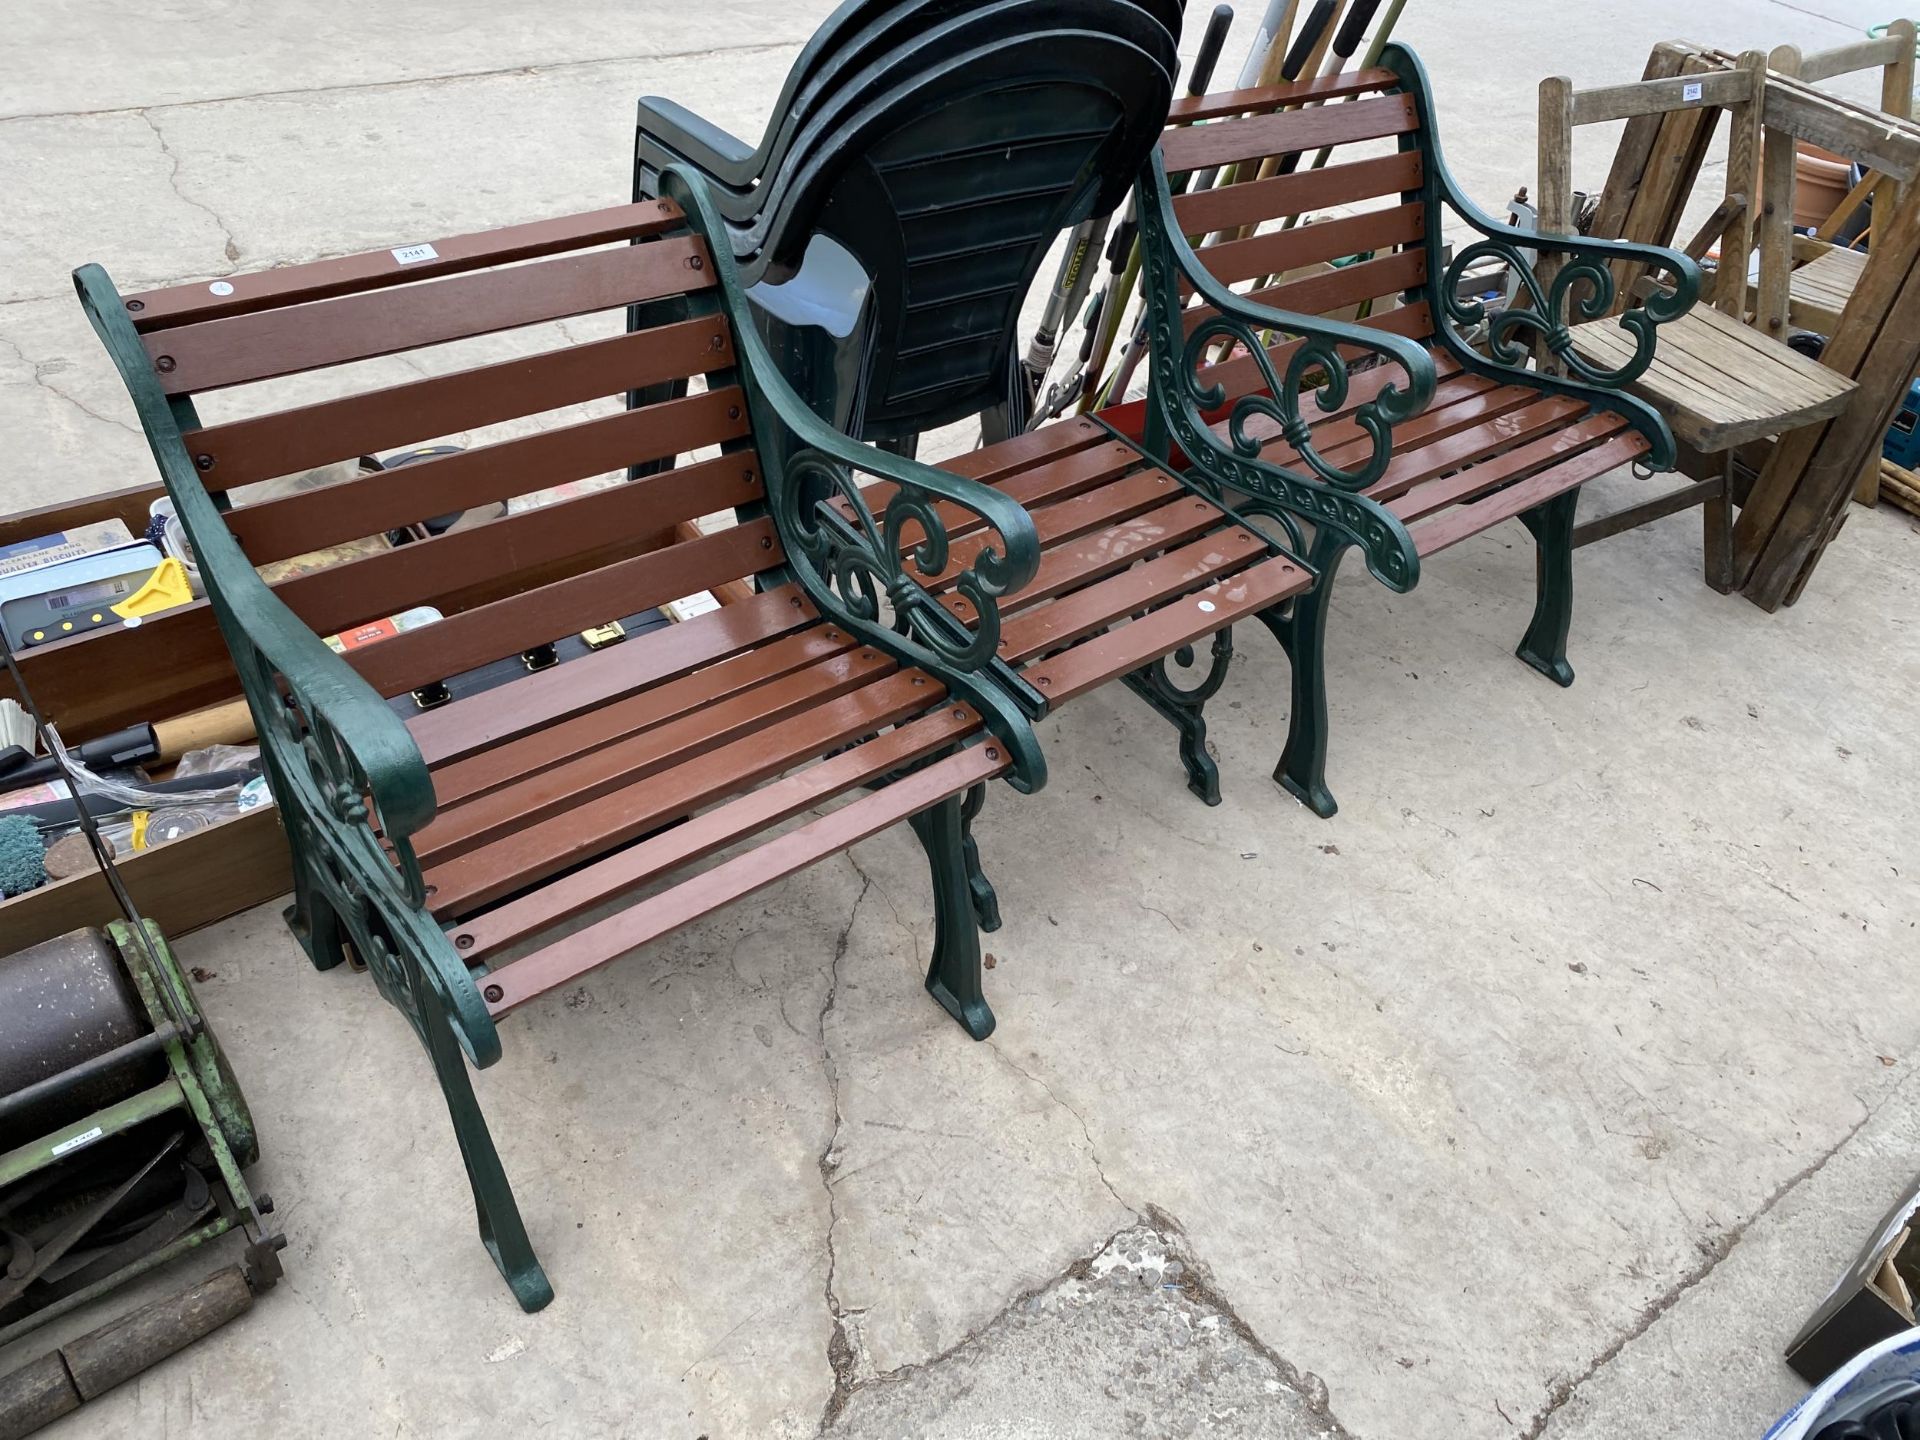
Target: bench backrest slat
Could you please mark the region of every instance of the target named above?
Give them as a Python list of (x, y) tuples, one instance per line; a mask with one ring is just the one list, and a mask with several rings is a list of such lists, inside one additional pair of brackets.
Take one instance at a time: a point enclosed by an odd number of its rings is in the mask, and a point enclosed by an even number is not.
[(174, 395), (198, 393), (590, 313), (689, 291), (705, 276), (705, 246), (689, 235), (643, 244), (543, 260), (509, 268), (186, 325), (142, 337), (166, 391)]
[(1224, 120), (1170, 131), (1162, 143), (1164, 162), (1170, 174), (1330, 146), (1375, 140), (1412, 132), (1419, 126), (1412, 96), (1397, 94), (1360, 99), (1303, 109)]
[[(655, 201), (426, 245), (433, 258), (403, 264), (392, 250), (231, 278), (227, 297), (198, 284), (127, 297), (157, 379), (176, 401), (182, 439), (207, 490), (230, 501), (222, 519), (257, 567), (347, 545), (348, 555), (280, 567), (273, 588), (316, 634), (341, 633), (421, 605), (440, 610), (443, 620), (348, 652), (347, 660), (392, 696), (639, 611), (778, 568), (786, 557), (769, 522), (703, 535), (693, 521), (765, 501), (745, 395), (735, 380), (733, 334), (716, 305), (710, 253), (673, 204)], [(212, 622), (205, 605), (151, 617), (147, 642), (193, 645)], [(462, 448), (382, 469), (348, 469), (358, 457), (454, 441)], [(422, 521), (467, 511), (470, 523), (428, 536)], [(407, 528), (422, 537), (392, 549), (379, 537)], [(630, 394), (663, 386), (668, 398), (629, 406)], [(538, 496), (485, 520), (492, 506)]]
[(450, 434), (731, 366), (734, 357), (728, 325), (716, 314), (660, 327), (289, 409), (191, 431), (187, 440), (210, 491), (219, 492), (412, 443), (424, 436)]
[(403, 527), (424, 518), (479, 507), (536, 488), (553, 487), (747, 435), (744, 399), (739, 389), (729, 387), (543, 431), (284, 496), (229, 512), (228, 526), (257, 565)]
[(1186, 234), (1204, 234), (1268, 220), (1277, 215), (1307, 214), (1325, 208), (1357, 203), (1420, 188), (1423, 174), (1420, 152), (1410, 149), (1383, 156), (1337, 164), (1176, 195), (1173, 209)]
[[(124, 297), (137, 330), (143, 332), (399, 285), (585, 247), (649, 238), (682, 224), (679, 209), (666, 201), (650, 200), (576, 215), (549, 219), (434, 241), (429, 245), (382, 250), (226, 277), (219, 281), (130, 294)], [(435, 254), (414, 258), (422, 249), (431, 249)]]

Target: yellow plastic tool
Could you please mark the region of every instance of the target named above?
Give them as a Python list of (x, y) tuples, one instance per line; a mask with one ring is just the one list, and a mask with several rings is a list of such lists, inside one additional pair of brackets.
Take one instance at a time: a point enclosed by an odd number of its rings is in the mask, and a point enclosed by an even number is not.
[(169, 557), (162, 562), (136, 592), (111, 607), (112, 611), (129, 621), (137, 621), (158, 613), (190, 603), (194, 598), (184, 566), (178, 558)]

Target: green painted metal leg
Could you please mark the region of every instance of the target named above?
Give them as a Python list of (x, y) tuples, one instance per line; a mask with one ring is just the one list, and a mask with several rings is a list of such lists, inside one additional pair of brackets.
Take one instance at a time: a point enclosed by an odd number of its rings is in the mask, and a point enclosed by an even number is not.
[(935, 925), (934, 953), (925, 984), (930, 994), (977, 1040), (985, 1040), (994, 1030), (995, 1020), (983, 994), (981, 955), (974, 900), (967, 870), (964, 809), (961, 797), (955, 796), (912, 818), (911, 823), (928, 855), (934, 895)]
[(1185, 647), (1123, 678), (1129, 688), (1176, 728), (1179, 739), (1179, 753), (1190, 791), (1208, 805), (1221, 804), (1218, 766), (1207, 749), (1204, 705), (1223, 685), (1234, 652), (1231, 627), (1215, 633), (1211, 647), (1209, 670), (1196, 687), (1184, 688), (1174, 681), (1167, 659), (1183, 670), (1193, 667), (1196, 658), (1192, 646)]
[(1324, 780), (1328, 741), (1328, 719), (1324, 665), (1325, 630), (1334, 576), (1349, 542), (1325, 530), (1315, 537), (1308, 559), (1320, 576), (1312, 588), (1282, 608), (1261, 613), (1261, 617), (1282, 645), (1290, 660), (1292, 701), (1287, 741), (1274, 775), (1275, 780), (1321, 818), (1330, 818), (1339, 808)]
[(443, 1093), (470, 1182), (481, 1240), (524, 1311), (535, 1312), (553, 1300), (553, 1289), (535, 1255), (508, 1180), (473, 1090), (466, 1062), (444, 1014), (431, 1001), (421, 1007), (425, 1043)]
[(987, 786), (980, 784), (966, 792), (962, 811), (963, 849), (973, 910), (980, 930), (991, 934), (1001, 928), (1002, 921), (996, 891), (983, 869), (973, 831), (973, 822), (984, 807)]
[(317, 970), (325, 971), (335, 967), (346, 957), (345, 935), (332, 905), (312, 881), (305, 867), (296, 855), (293, 866), (294, 902), (283, 911), (283, 918)]
[(1534, 616), (1516, 652), (1521, 660), (1563, 687), (1572, 685), (1575, 675), (1565, 656), (1572, 615), (1572, 541), (1578, 495), (1575, 488), (1519, 516), (1535, 538), (1537, 549), (1537, 595)]

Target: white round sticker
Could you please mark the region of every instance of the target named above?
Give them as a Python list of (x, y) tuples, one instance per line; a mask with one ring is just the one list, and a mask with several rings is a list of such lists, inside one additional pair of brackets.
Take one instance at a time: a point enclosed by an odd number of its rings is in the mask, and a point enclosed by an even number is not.
[(1198, 608), (1204, 613), (1213, 613), (1217, 607), (1213, 602), (1206, 600), (1202, 600), (1198, 602)]
[(229, 282), (223, 280), (212, 282), (209, 287), (211, 293), (217, 296), (227, 296), (234, 293), (234, 286)]

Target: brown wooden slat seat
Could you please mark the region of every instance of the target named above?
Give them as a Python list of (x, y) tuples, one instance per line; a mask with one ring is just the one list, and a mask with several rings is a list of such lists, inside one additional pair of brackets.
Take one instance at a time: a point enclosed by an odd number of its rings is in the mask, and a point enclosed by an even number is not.
[[(1569, 619), (1573, 513), (1580, 485), (1621, 467), (1672, 468), (1673, 436), (1651, 405), (1620, 392), (1644, 367), (1642, 334), (1605, 321), (1604, 361), (1551, 374), (1525, 363), (1528, 344), (1552, 347), (1557, 366), (1575, 342), (1563, 332), (1584, 315), (1544, 315), (1552, 264), (1597, 265), (1604, 276), (1647, 262), (1689, 287), (1681, 300), (1664, 295), (1629, 312), (1660, 325), (1691, 301), (1698, 270), (1673, 252), (1524, 233), (1481, 213), (1454, 188), (1434, 136), (1431, 93), (1412, 53), (1389, 44), (1375, 68), (1294, 85), (1210, 95), (1174, 107), (1152, 196), (1142, 195), (1143, 228), (1187, 237), (1172, 275), (1147, 275), (1150, 320), (1185, 337), (1184, 354), (1153, 356), (1147, 399), (1114, 405), (1099, 417), (1146, 447), (1214, 478), (1226, 505), (1252, 515), (1283, 509), (1312, 580), (1294, 603), (1260, 616), (1287, 649), (1295, 682), (1288, 740), (1275, 778), (1323, 816), (1335, 810), (1325, 779), (1324, 629), (1331, 578), (1347, 548), (1364, 548), (1373, 573), (1405, 589), (1423, 561), (1492, 526), (1517, 517), (1534, 533), (1541, 559), (1535, 611), (1519, 657), (1563, 685), (1573, 678), (1564, 653)], [(1492, 319), (1458, 289), (1464, 266), (1482, 257), (1505, 260), (1531, 285), (1528, 250), (1541, 254), (1540, 297)], [(1442, 251), (1442, 229), (1458, 220), (1470, 232)], [(1188, 192), (1191, 177), (1218, 169), (1218, 183)], [(1251, 455), (1280, 473), (1276, 479), (1245, 464)]]

